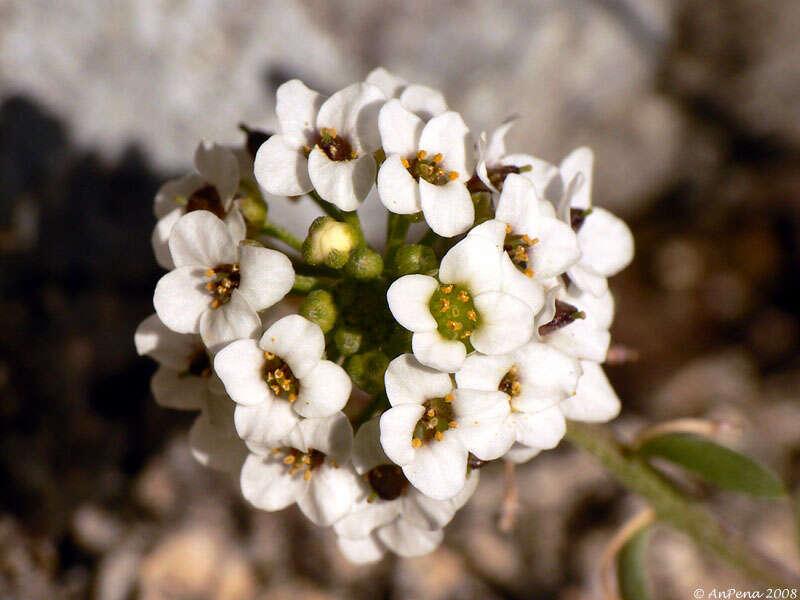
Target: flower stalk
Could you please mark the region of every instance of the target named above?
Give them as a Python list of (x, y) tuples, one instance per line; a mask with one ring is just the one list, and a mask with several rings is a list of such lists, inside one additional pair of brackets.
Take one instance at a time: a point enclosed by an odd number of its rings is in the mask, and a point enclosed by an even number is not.
[(302, 240), (296, 236), (287, 229), (267, 219), (265, 220), (261, 230), (262, 234), (276, 239), (283, 242), (297, 251), (302, 251), (303, 240)]

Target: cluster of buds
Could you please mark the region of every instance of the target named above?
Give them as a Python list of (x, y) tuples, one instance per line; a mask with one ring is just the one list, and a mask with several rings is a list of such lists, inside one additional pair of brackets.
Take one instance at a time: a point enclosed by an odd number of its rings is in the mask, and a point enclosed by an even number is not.
[[(444, 527), (477, 489), (479, 468), (492, 461), (524, 462), (561, 442), (567, 419), (602, 422), (615, 418), (621, 406), (601, 367), (608, 353), (615, 306), (606, 281), (633, 259), (633, 240), (625, 223), (591, 201), (593, 154), (587, 147), (573, 151), (557, 166), (530, 155), (506, 151), (505, 138), (514, 121), (476, 139), (439, 91), (406, 82), (379, 68), (365, 79), (326, 98), (294, 79), (277, 89), (277, 134), (244, 128), (247, 138), (241, 149), (202, 142), (195, 153), (195, 171), (162, 186), (154, 200), (157, 222), (152, 239), (156, 260), (167, 270), (154, 289), (155, 313), (142, 323), (135, 334), (137, 350), (160, 363), (151, 383), (156, 401), (169, 408), (201, 411), (189, 436), (193, 452), (202, 463), (237, 474), (244, 497), (258, 508), (274, 512), (295, 503), (313, 523), (335, 528), (343, 554), (357, 563), (377, 560), (389, 551), (405, 556), (425, 555), (441, 543)], [(305, 240), (272, 215), (289, 213), (289, 206), (314, 208), (303, 213)]]

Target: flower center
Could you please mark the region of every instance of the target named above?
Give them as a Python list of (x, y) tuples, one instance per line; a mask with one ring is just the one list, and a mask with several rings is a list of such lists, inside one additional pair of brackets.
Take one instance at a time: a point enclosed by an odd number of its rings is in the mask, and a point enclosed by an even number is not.
[(284, 399), (291, 403), (297, 399), (300, 385), (299, 380), (295, 377), (287, 363), (281, 358), (271, 352), (265, 351), (264, 354), (266, 361), (264, 368), (264, 379), (270, 389), (276, 397)]
[(555, 302), (555, 315), (551, 321), (539, 327), (538, 333), (543, 336), (559, 329), (569, 324), (578, 319), (586, 319), (586, 313), (579, 310), (574, 306), (566, 302), (556, 299)]
[(206, 285), (206, 288), (214, 297), (211, 307), (215, 309), (224, 304), (229, 302), (234, 289), (238, 288), (240, 283), (240, 278), (239, 263), (227, 264), (220, 265), (212, 269), (208, 269), (204, 274), (211, 279)]
[(585, 220), (592, 212), (591, 208), (586, 209), (582, 209), (570, 208), (570, 223), (571, 227), (576, 234), (579, 231)]
[(519, 380), (517, 365), (513, 365), (503, 377), (498, 386), (498, 390), (513, 398), (520, 395), (521, 391), (521, 384)]
[(315, 449), (305, 452), (299, 450), (294, 448), (286, 447), (288, 448), (277, 448), (272, 450), (271, 454), (284, 454), (282, 461), (289, 469), (289, 475), (292, 476), (299, 472), (303, 472), (303, 478), (307, 481), (311, 479), (313, 470), (324, 463), (325, 458), (325, 454)]
[(401, 159), (403, 165), (409, 172), (416, 181), (423, 179), (431, 184), (441, 186), (458, 179), (459, 175), (456, 171), (447, 171), (441, 165), (443, 159), (442, 154), (438, 153), (431, 158), (427, 158), (428, 154), (425, 150), (419, 150), (415, 157), (409, 160), (405, 158)]
[(358, 154), (357, 150), (353, 149), (351, 145), (347, 139), (338, 135), (336, 128), (321, 128), (319, 131), (319, 139), (316, 144), (323, 150), (330, 160), (335, 161), (343, 161), (357, 158)]
[(461, 341), (466, 345), (469, 352), (473, 349), (469, 339), (473, 331), (480, 324), (479, 315), (476, 310), (470, 293), (466, 288), (453, 284), (439, 286), (434, 292), (429, 302), (429, 310), (437, 322), (439, 333), (447, 339)]
[[(395, 465), (380, 465), (369, 471), (366, 475), (367, 480), (377, 496), (384, 500), (394, 500), (401, 496), (405, 491), (409, 483), (399, 466)], [(371, 495), (368, 501), (371, 501)]]
[(186, 206), (187, 213), (199, 210), (206, 210), (211, 212), (219, 218), (224, 220), (226, 213), (222, 201), (217, 190), (213, 185), (208, 184), (193, 192), (188, 199)]
[(424, 443), (427, 443), (434, 439), (441, 442), (444, 438), (443, 433), (449, 429), (457, 427), (457, 423), (454, 419), (454, 412), (451, 404), (453, 399), (452, 393), (442, 398), (435, 398), (427, 400), (423, 404), (425, 411), (417, 423), (413, 433), (412, 443), (413, 447), (418, 448)]
[(529, 258), (528, 253), (533, 245), (538, 243), (538, 238), (531, 239), (528, 235), (512, 235), (510, 226), (507, 226), (507, 234), (505, 238), (503, 247), (510, 257), (513, 264), (523, 273), (529, 277), (533, 277), (534, 272), (529, 266)]
[(212, 373), (212, 367), (210, 359), (204, 346), (198, 346), (190, 357), (189, 360), (189, 365), (187, 369), (180, 373), (180, 377), (196, 376), (205, 378), (209, 378)]

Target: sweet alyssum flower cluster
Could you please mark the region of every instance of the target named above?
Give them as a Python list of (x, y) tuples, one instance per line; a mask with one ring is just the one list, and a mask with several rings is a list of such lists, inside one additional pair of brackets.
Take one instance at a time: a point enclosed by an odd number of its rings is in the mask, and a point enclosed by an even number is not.
[[(406, 556), (426, 554), (442, 542), (443, 528), (477, 488), (480, 466), (499, 459), (521, 463), (558, 444), (565, 432), (565, 419), (606, 422), (619, 412), (619, 401), (601, 369), (608, 351), (614, 304), (606, 281), (631, 261), (634, 243), (625, 223), (591, 202), (593, 152), (580, 147), (556, 166), (529, 155), (509, 152), (504, 141), (513, 121), (475, 139), (460, 115), (448, 108), (442, 93), (379, 70), (327, 98), (294, 79), (277, 89), (277, 134), (247, 130), (247, 143), (240, 149), (202, 142), (196, 150), (194, 172), (164, 185), (155, 198), (156, 226), (151, 240), (158, 263), (167, 270), (154, 289), (155, 313), (140, 325), (135, 336), (137, 350), (160, 363), (151, 383), (155, 399), (165, 407), (201, 411), (189, 435), (193, 451), (200, 462), (239, 474), (242, 493), (255, 507), (274, 512), (295, 503), (313, 523), (334, 528), (343, 552), (357, 563), (378, 560), (387, 550)], [(325, 214), (309, 221), (304, 241), (270, 218), (269, 205), (295, 202), (308, 195)], [(367, 243), (378, 223), (359, 221), (357, 208), (380, 202), (388, 212), (385, 244)]]

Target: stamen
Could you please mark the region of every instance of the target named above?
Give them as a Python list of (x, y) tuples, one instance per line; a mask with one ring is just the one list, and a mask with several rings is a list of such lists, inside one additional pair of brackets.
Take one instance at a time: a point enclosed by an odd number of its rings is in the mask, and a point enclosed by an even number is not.
[(472, 321), (475, 322), (477, 321), (477, 314), (475, 310), (471, 310), (467, 311), (467, 318)]
[(532, 278), (534, 274), (534, 273), (533, 269), (529, 268), (527, 268), (524, 273), (527, 277)]
[(215, 274), (215, 270), (210, 268), (205, 271), (205, 275), (208, 277), (213, 277)]
[(447, 402), (449, 403), (453, 401), (454, 397), (454, 396), (451, 392), (444, 397), (445, 402)]
[(419, 438), (413, 438), (412, 441), (412, 446), (415, 448), (420, 448), (422, 444), (422, 440)]
[(428, 153), (424, 150), (419, 150), (416, 155), (416, 156), (418, 160), (422, 160), (426, 158), (427, 154)]
[(457, 428), (457, 422), (455, 421), (449, 421), (448, 424), (449, 427), (452, 428)]
[(458, 295), (457, 299), (462, 302), (467, 302), (470, 300), (470, 296), (468, 292), (465, 290), (461, 290)]
[(288, 465), (292, 465), (296, 460), (296, 459), (295, 455), (287, 455), (283, 460), (284, 463)]
[(459, 173), (455, 171), (450, 171), (448, 174), (448, 178), (450, 181), (454, 181), (458, 179), (459, 177)]
[(401, 163), (407, 170), (410, 166), (410, 165), (409, 161), (405, 158), (401, 158)]
[(311, 479), (312, 475), (312, 471), (310, 470), (306, 470), (303, 475), (303, 477), (305, 481), (309, 481)]
[(443, 159), (443, 157), (441, 153), (437, 153), (437, 154), (433, 156), (432, 161), (437, 164), (441, 162)]
[(443, 286), (439, 289), (445, 294), (450, 294), (453, 290), (453, 286), (451, 283), (450, 285)]
[(443, 441), (444, 437), (442, 432), (441, 431), (437, 431), (435, 434), (435, 439), (438, 441)]

